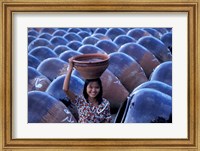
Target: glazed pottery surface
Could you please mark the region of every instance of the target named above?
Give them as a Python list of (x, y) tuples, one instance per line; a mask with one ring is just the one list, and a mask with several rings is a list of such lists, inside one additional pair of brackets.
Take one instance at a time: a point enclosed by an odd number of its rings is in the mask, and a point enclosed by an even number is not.
[(118, 36), (121, 35), (125, 35), (126, 33), (123, 29), (119, 28), (111, 28), (107, 30), (105, 34), (105, 35), (109, 37), (113, 40)]
[(49, 78), (49, 80), (53, 81), (55, 79), (59, 76), (67, 73), (67, 71), (68, 63), (58, 58), (50, 58), (46, 59), (40, 63), (40, 64), (37, 68), (38, 71), (44, 75)]
[(30, 54), (28, 54), (28, 66), (35, 68), (37, 68), (41, 61), (34, 56)]
[(80, 46), (81, 47), (83, 44), (81, 42), (77, 41), (72, 41), (68, 43), (67, 46), (73, 50), (78, 50)]
[(44, 92), (36, 91), (32, 91), (28, 93), (28, 123), (76, 123), (77, 121), (65, 105), (61, 102), (55, 99), (55, 98)]
[(163, 82), (171, 86), (172, 86), (172, 61), (166, 61), (168, 62), (163, 62), (163, 63), (156, 67), (152, 74), (150, 78), (151, 81), (154, 80)]
[(130, 105), (129, 105), (124, 122), (127, 123), (165, 123), (170, 122), (172, 121), (168, 121), (172, 112), (172, 99), (170, 96), (160, 92), (160, 91), (155, 90), (145, 88), (147, 89), (142, 89), (135, 92), (135, 93), (131, 99)]
[(134, 29), (130, 30), (127, 34), (129, 36), (135, 39), (135, 40), (139, 40), (141, 37), (150, 36), (150, 34), (146, 31), (142, 29)]
[(161, 62), (170, 61), (172, 60), (172, 55), (170, 51), (164, 43), (160, 40), (152, 36), (145, 36), (147, 37), (143, 37), (139, 39), (137, 43), (141, 44), (143, 46), (153, 53), (157, 59)]
[(63, 37), (68, 41), (74, 41), (72, 40), (80, 41), (81, 43), (82, 39), (79, 35), (76, 34), (76, 33), (70, 32), (72, 33), (66, 33)]
[(105, 54), (107, 53), (103, 50), (93, 45), (89, 44), (86, 44), (84, 45), (78, 48), (80, 49), (76, 50), (81, 53), (85, 54), (98, 53)]
[(117, 36), (114, 40), (113, 42), (115, 43), (120, 47), (125, 44), (128, 43), (135, 42), (137, 41), (133, 38), (129, 36), (125, 35), (119, 35), (121, 36)]
[(126, 99), (129, 94), (129, 93), (126, 88), (122, 85), (120, 81), (112, 72), (107, 69), (102, 75), (101, 77), (103, 89), (103, 97), (107, 99), (110, 103), (111, 111), (111, 113), (117, 113), (118, 110), (120, 106)]
[(42, 33), (37, 37), (39, 38), (43, 38), (47, 40), (50, 40), (52, 37), (52, 35), (48, 33)]
[(57, 55), (59, 55), (64, 52), (72, 49), (67, 46), (63, 45), (58, 45), (60, 46), (56, 46), (53, 50)]
[(134, 89), (132, 93), (133, 93), (138, 90), (146, 88), (149, 88), (157, 90), (168, 95), (172, 97), (172, 86), (169, 85), (160, 81), (156, 81), (155, 80), (151, 81), (148, 81), (143, 83)]
[(148, 79), (149, 77), (153, 71), (160, 63), (156, 57), (149, 51), (146, 48), (139, 44), (135, 43), (128, 43), (126, 44), (121, 47), (120, 46), (119, 52), (122, 52), (130, 56), (138, 62), (143, 69)]
[(49, 48), (45, 46), (39, 46), (35, 48), (30, 51), (29, 54), (33, 55), (34, 56), (39, 60), (42, 61), (48, 58), (56, 58), (57, 56), (58, 55)]
[(69, 60), (69, 58), (83, 54), (77, 51), (71, 50), (67, 50), (69, 51), (66, 51), (60, 54), (59, 57), (60, 59), (66, 62), (70, 61)]
[(103, 50), (108, 54), (112, 53), (113, 52), (117, 52), (119, 48), (118, 45), (113, 42), (109, 40), (99, 40), (101, 41), (97, 42), (95, 46), (96, 46), (101, 49)]
[[(57, 78), (52, 82), (51, 83), (46, 91), (47, 93), (57, 99), (57, 100), (62, 102), (70, 111), (77, 120), (78, 118), (78, 112), (76, 107), (71, 103), (70, 99), (63, 90), (63, 84), (65, 76), (66, 75), (62, 75)], [(83, 89), (83, 81), (79, 78), (75, 76), (71, 76), (70, 85), (69, 87), (71, 92), (75, 93), (74, 94), (79, 96), (82, 95)]]
[(43, 38), (37, 38), (31, 42), (28, 46), (28, 52), (29, 52), (33, 49), (40, 46), (45, 46), (51, 49), (53, 48), (53, 47), (49, 41)]
[(85, 44), (90, 44), (94, 45), (100, 40), (98, 38), (91, 36), (89, 37), (87, 37), (83, 39), (82, 43)]
[(41, 91), (45, 91), (47, 89), (51, 82), (47, 77), (43, 75), (34, 68), (30, 67), (28, 67), (28, 91), (32, 91), (36, 90)]
[(124, 53), (120, 52), (117, 52), (109, 54), (110, 58), (110, 63), (108, 69), (117, 77), (118, 77), (121, 82), (127, 90), (131, 93), (135, 87), (136, 87), (142, 83), (147, 81), (148, 80), (143, 70), (139, 64), (132, 58)]

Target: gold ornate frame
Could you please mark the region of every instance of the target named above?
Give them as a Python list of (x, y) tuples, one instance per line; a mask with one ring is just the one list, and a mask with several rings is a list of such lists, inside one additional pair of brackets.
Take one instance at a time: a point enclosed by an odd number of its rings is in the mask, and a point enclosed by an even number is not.
[[(200, 29), (199, 31), (200, 25), (199, 21), (200, 17), (200, 4), (198, 0), (169, 0), (171, 1), (163, 0), (159, 0), (159, 2), (155, 0), (142, 0), (139, 2), (135, 0), (109, 0), (111, 1), (104, 0), (100, 1), (96, 0), (44, 0), (29, 0), (28, 2), (23, 0), (0, 0), (1, 16), (0, 31), (1, 35), (0, 40), (0, 70), (1, 74), (0, 83), (1, 87), (0, 96), (0, 124), (0, 148), (2, 150), (67, 150), (124, 150), (181, 150), (186, 150), (195, 151), (200, 150), (200, 126), (199, 97), (199, 63), (200, 59), (199, 57)], [(108, 12), (165, 12), (188, 12), (188, 90), (188, 139), (12, 139), (12, 77), (14, 73), (12, 73), (12, 18), (12, 14), (16, 12), (85, 12), (83, 11), (95, 12), (99, 12), (103, 11)]]

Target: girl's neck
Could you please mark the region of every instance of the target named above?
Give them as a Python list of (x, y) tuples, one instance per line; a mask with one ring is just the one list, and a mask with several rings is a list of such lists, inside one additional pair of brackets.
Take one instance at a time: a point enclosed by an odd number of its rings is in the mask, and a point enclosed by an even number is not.
[(89, 96), (88, 101), (94, 105), (98, 105), (97, 99), (95, 98), (90, 98)]

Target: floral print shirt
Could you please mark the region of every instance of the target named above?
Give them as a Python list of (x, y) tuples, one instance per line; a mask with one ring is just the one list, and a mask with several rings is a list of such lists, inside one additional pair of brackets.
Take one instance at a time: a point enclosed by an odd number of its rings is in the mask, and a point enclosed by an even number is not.
[(83, 96), (77, 96), (74, 102), (78, 109), (79, 117), (79, 123), (107, 123), (111, 122), (110, 105), (109, 101), (103, 98), (103, 99), (102, 103), (97, 106), (93, 106), (91, 103), (87, 102)]

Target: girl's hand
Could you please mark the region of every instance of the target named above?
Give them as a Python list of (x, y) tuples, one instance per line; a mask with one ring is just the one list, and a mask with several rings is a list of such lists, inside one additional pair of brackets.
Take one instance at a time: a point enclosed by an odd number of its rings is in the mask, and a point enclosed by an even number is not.
[(69, 68), (73, 69), (74, 63), (73, 64), (74, 57), (72, 57), (68, 59), (69, 63)]

